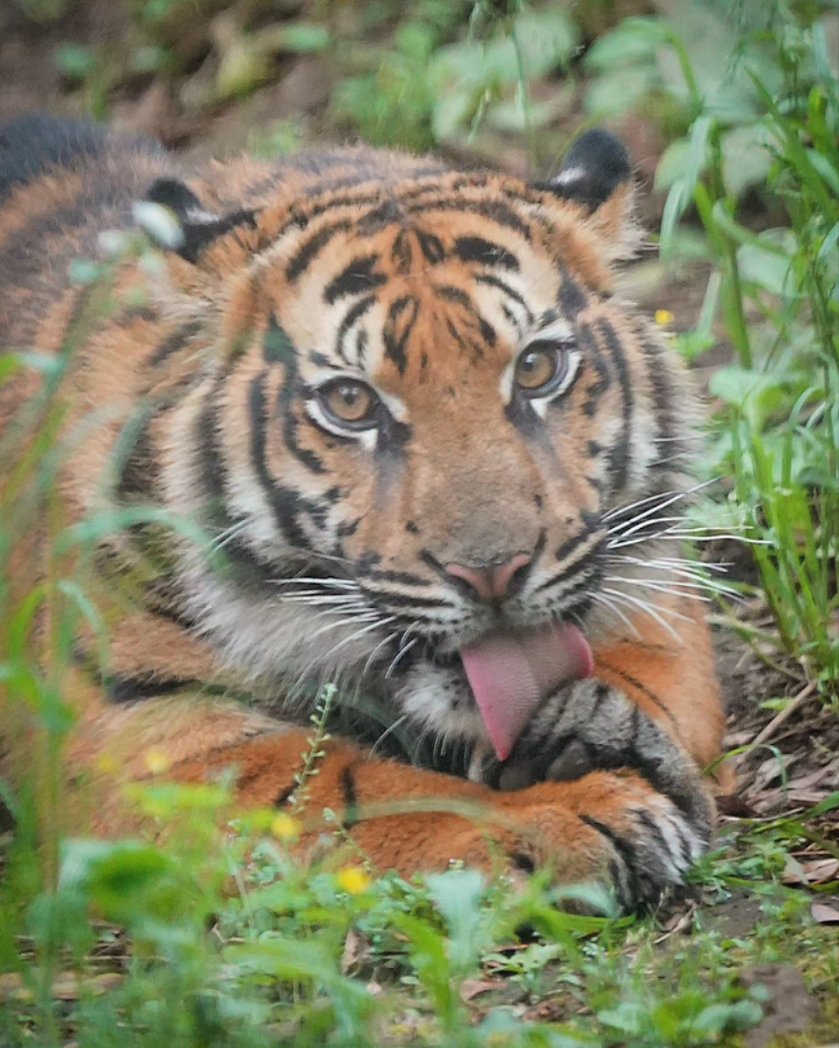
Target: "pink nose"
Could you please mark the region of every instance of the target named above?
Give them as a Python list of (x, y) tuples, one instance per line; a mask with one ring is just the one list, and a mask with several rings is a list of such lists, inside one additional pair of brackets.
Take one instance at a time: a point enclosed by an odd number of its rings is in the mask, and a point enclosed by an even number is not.
[(522, 553), (514, 556), (504, 563), (487, 567), (474, 567), (457, 564), (447, 564), (444, 569), (448, 574), (465, 582), (475, 593), (480, 600), (491, 603), (505, 598), (508, 594), (514, 577), (531, 562), (531, 555)]

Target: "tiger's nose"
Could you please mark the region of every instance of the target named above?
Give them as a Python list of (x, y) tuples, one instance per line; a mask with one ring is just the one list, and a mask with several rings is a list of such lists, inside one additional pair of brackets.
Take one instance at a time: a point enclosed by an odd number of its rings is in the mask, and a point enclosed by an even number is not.
[(521, 553), (515, 555), (506, 562), (495, 565), (478, 567), (453, 563), (445, 565), (445, 572), (466, 584), (480, 600), (488, 603), (497, 602), (508, 596), (515, 583), (522, 581), (527, 567), (533, 558), (529, 554)]

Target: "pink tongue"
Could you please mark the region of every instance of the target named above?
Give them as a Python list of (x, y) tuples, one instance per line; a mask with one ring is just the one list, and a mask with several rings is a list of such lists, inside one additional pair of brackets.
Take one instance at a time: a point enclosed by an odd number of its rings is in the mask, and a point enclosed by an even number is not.
[(520, 636), (505, 634), (489, 635), (473, 646), (461, 650), (460, 655), (471, 688), (491, 741), (500, 761), (507, 758), (521, 732), (540, 700), (564, 682), (589, 676), (593, 670), (593, 656), (588, 642), (576, 627), (567, 625), (550, 625), (539, 631)]

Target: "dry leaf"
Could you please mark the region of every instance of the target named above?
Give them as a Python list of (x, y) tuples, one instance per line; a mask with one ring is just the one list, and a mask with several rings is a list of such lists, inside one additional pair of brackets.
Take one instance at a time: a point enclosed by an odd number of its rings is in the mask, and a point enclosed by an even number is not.
[(369, 941), (361, 933), (350, 927), (345, 940), (341, 961), (341, 971), (344, 975), (357, 973), (359, 968), (369, 959)]
[(498, 988), (500, 984), (496, 981), (492, 981), (475, 979), (467, 979), (462, 982), (460, 990), (460, 997), (466, 1003), (481, 994)]
[(803, 868), (810, 884), (820, 884), (833, 880), (839, 873), (839, 860), (831, 858), (822, 858), (809, 861), (803, 864)]
[(825, 903), (819, 902), (813, 902), (811, 905), (811, 915), (816, 922), (822, 924), (839, 924), (839, 909)]

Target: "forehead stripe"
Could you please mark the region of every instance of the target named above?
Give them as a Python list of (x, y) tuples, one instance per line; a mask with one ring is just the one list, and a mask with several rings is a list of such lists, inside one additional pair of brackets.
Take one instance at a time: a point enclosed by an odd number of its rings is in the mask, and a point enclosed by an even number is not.
[(513, 230), (526, 238), (531, 234), (528, 226), (516, 212), (505, 204), (497, 201), (464, 200), (457, 198), (451, 199), (445, 197), (422, 202), (407, 209), (412, 213), (418, 213), (440, 211), (464, 211), (471, 215), (477, 214), (489, 219), (499, 225)]
[(386, 283), (387, 277), (380, 272), (376, 272), (375, 268), (380, 259), (377, 254), (355, 257), (336, 278), (332, 280), (327, 286), (324, 293), (324, 299), (330, 305), (343, 297), (359, 294)]
[(494, 287), (502, 291), (525, 310), (526, 316), (529, 324), (533, 324), (534, 320), (534, 316), (526, 301), (520, 293), (510, 286), (507, 282), (493, 274), (477, 274), (474, 282)]
[(494, 267), (498, 267), (514, 271), (518, 271), (520, 267), (517, 259), (509, 250), (498, 244), (477, 236), (459, 237), (455, 242), (454, 249), (455, 255), (463, 261)]
[(322, 227), (302, 244), (287, 266), (286, 277), (289, 282), (295, 282), (313, 260), (339, 232), (346, 232), (352, 229), (354, 224), (348, 217)]
[(336, 336), (335, 351), (345, 362), (350, 362), (347, 352), (346, 339), (349, 332), (358, 320), (369, 311), (376, 301), (375, 296), (370, 295), (355, 302), (340, 322)]
[(418, 315), (419, 307), (417, 300), (412, 296), (406, 296), (395, 301), (390, 307), (383, 335), (385, 354), (394, 364), (401, 375), (405, 372), (407, 366), (406, 345), (412, 331)]

